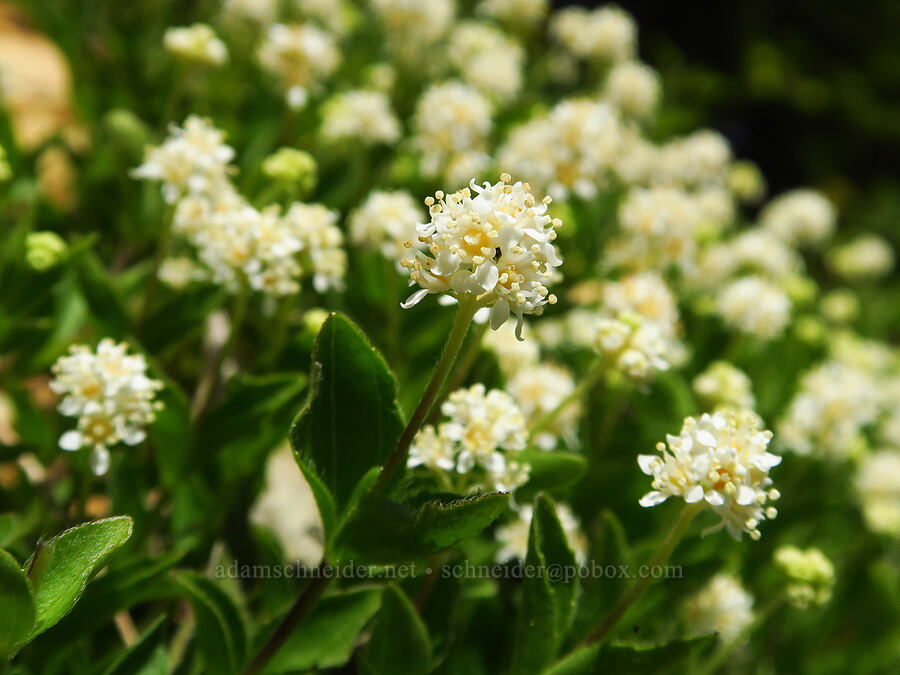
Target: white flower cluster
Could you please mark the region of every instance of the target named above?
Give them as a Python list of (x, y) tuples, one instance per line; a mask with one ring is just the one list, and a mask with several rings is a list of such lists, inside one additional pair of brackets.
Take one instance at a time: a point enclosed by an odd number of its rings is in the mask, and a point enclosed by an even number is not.
[(170, 135), (161, 146), (148, 148), (144, 163), (130, 173), (134, 178), (161, 181), (164, 199), (170, 205), (186, 194), (212, 196), (224, 188), (228, 182), (229, 165), (234, 156), (234, 150), (224, 142), (225, 138), (224, 132), (216, 128), (207, 120), (191, 114), (185, 121), (184, 126), (170, 125)]
[(612, 103), (627, 116), (642, 118), (653, 113), (659, 101), (661, 87), (659, 77), (655, 70), (645, 64), (635, 61), (625, 61), (615, 65), (610, 71), (605, 82), (603, 92), (603, 99)]
[(222, 9), (224, 16), (228, 19), (249, 21), (264, 26), (268, 25), (274, 21), (277, 14), (278, 6), (278, 0), (224, 0)]
[(726, 138), (716, 131), (705, 129), (701, 129), (686, 136), (670, 141), (660, 148), (656, 158), (657, 162), (654, 168), (653, 179), (655, 183), (688, 188), (726, 184), (732, 157), (731, 148)]
[(351, 238), (355, 243), (380, 250), (383, 256), (398, 263), (407, 256), (407, 244), (418, 245), (418, 227), (421, 222), (423, 213), (422, 207), (409, 193), (402, 191), (376, 191), (371, 192), (359, 208), (351, 214), (349, 221)]
[(793, 546), (782, 546), (775, 551), (774, 560), (776, 565), (788, 579), (786, 591), (789, 602), (795, 607), (805, 609), (812, 605), (821, 607), (831, 599), (835, 578), (834, 566), (821, 550), (812, 547), (805, 551)]
[[(567, 369), (548, 363), (542, 363), (519, 370), (509, 378), (506, 389), (516, 402), (527, 420), (527, 426), (531, 427), (539, 420), (556, 409), (575, 389), (575, 380)], [(536, 447), (546, 450), (551, 450), (556, 447), (560, 438), (570, 440), (574, 438), (581, 409), (579, 402), (575, 402), (566, 407), (550, 426), (535, 435), (532, 441)]]
[(525, 418), (509, 394), (498, 390), (487, 391), (482, 383), (469, 388), (453, 391), (441, 407), (442, 414), (449, 419), (437, 426), (426, 425), (419, 432), (411, 445), (408, 466), (413, 467), (422, 465), (434, 470), (466, 475), (478, 468), (479, 474), (470, 478), (476, 484), (467, 486), (510, 491), (527, 481), (528, 466), (517, 462), (516, 454), (526, 447)]
[(638, 464), (645, 474), (653, 477), (653, 490), (642, 497), (640, 504), (646, 507), (654, 506), (673, 496), (680, 497), (688, 504), (703, 502), (723, 519), (715, 529), (725, 526), (732, 537), (739, 540), (745, 531), (755, 540), (760, 539), (759, 522), (776, 517), (776, 508), (766, 505), (769, 500), (777, 500), (780, 495), (772, 486), (769, 470), (781, 462), (782, 458), (767, 451), (773, 432), (760, 429), (756, 414), (727, 411), (703, 415), (698, 419), (691, 417), (686, 418), (679, 436), (667, 435), (666, 443), (656, 445), (660, 455), (638, 455)]
[(814, 245), (823, 243), (833, 234), (836, 223), (836, 211), (834, 205), (820, 193), (813, 190), (799, 189), (784, 194), (772, 200), (763, 210), (760, 215), (760, 225), (791, 245)]
[(281, 81), (285, 89), (287, 101), (290, 107), (297, 109), (304, 107), (310, 94), (316, 90), (336, 69), (340, 62), (340, 53), (331, 34), (311, 24), (307, 23), (297, 25), (275, 24), (269, 28), (265, 38), (258, 48), (258, 59), (262, 67), (276, 75)]
[(895, 262), (894, 252), (889, 242), (879, 236), (872, 234), (864, 234), (845, 244), (834, 248), (829, 252), (828, 259), (830, 267), (842, 277), (849, 281), (864, 281), (873, 280), (885, 277), (893, 271)]
[(449, 195), (440, 192), (425, 201), (430, 210), (431, 222), (418, 226), (419, 239), (427, 248), (427, 253), (414, 249), (415, 257), (403, 260), (403, 266), (409, 270), (411, 283), (421, 286), (403, 305), (410, 308), (430, 293), (447, 294), (455, 298), (471, 296), (482, 306), (491, 306), (491, 326), (495, 330), (505, 323), (512, 313), (517, 319), (517, 335), (521, 334), (525, 314), (540, 315), (547, 303), (554, 304), (557, 298), (547, 288), (561, 262), (553, 242), (561, 222), (547, 215), (548, 196), (541, 201), (536, 198), (527, 183), (510, 183), (510, 175), (503, 174), (500, 181), (492, 185), (487, 182), (480, 186), (472, 182), (469, 187)]
[(750, 378), (742, 371), (727, 361), (715, 361), (694, 379), (692, 384), (694, 390), (704, 403), (712, 409), (752, 410), (755, 406), (755, 399)]
[[(527, 554), (533, 508), (529, 505), (523, 505), (514, 508), (515, 520), (500, 526), (496, 531), (496, 538), (501, 546), (495, 555), (495, 559), (499, 564), (515, 560), (525, 561)], [(568, 545), (575, 555), (576, 562), (582, 564), (586, 562), (588, 553), (588, 541), (577, 519), (567, 505), (560, 503), (556, 503), (556, 514), (567, 540)]]
[(508, 102), (517, 96), (522, 86), (525, 53), (521, 46), (500, 30), (485, 23), (466, 21), (458, 24), (449, 36), (448, 55), (449, 59), (463, 81), (472, 86), (486, 96), (497, 101)]
[(636, 50), (637, 27), (632, 17), (626, 12), (616, 7), (605, 7), (594, 10), (589, 10), (579, 7), (571, 7), (556, 12), (551, 19), (550, 30), (563, 47), (576, 57), (588, 60), (609, 62), (625, 60), (633, 57)]
[(735, 641), (754, 620), (752, 596), (745, 590), (740, 581), (727, 574), (718, 574), (711, 579), (702, 590), (690, 598), (686, 604), (686, 619), (693, 634), (702, 635), (716, 632), (725, 643)]
[(388, 97), (380, 91), (352, 90), (336, 95), (323, 105), (321, 133), (324, 140), (331, 142), (358, 142), (364, 145), (392, 144), (399, 140), (401, 133), (400, 124), (391, 107)]
[(167, 51), (186, 61), (215, 66), (224, 64), (228, 58), (228, 54), (226, 46), (216, 35), (213, 29), (208, 25), (199, 23), (188, 27), (177, 27), (167, 29), (164, 35), (164, 46)]
[[(135, 178), (163, 180), (163, 193), (167, 201), (177, 201), (173, 217), (173, 231), (196, 250), (199, 258), (209, 270), (212, 280), (235, 292), (240, 289), (245, 279), (251, 289), (274, 295), (292, 294), (299, 290), (298, 280), (303, 272), (313, 274), (315, 288), (319, 291), (340, 287), (346, 266), (342, 232), (337, 226), (338, 213), (319, 205), (294, 203), (283, 216), (278, 207), (258, 209), (249, 204), (235, 189), (228, 178), (233, 150), (223, 143), (223, 134), (201, 118), (189, 117), (183, 129), (174, 127), (169, 138), (160, 147), (148, 149), (146, 162), (131, 173)], [(163, 266), (163, 279), (172, 278), (180, 286), (197, 277), (197, 271), (170, 264)]]
[(746, 276), (732, 281), (722, 288), (716, 297), (716, 309), (727, 325), (733, 329), (765, 340), (780, 337), (789, 323), (792, 303), (787, 294), (767, 279), (757, 276)]
[(865, 445), (863, 430), (875, 421), (879, 413), (879, 387), (873, 377), (863, 370), (836, 360), (830, 360), (818, 366), (802, 377), (799, 390), (778, 427), (779, 444), (802, 455), (816, 454), (828, 458), (836, 459), (845, 458), (859, 453)]
[(570, 99), (557, 104), (549, 113), (529, 121), (512, 130), (507, 141), (498, 151), (499, 164), (518, 174), (529, 176), (536, 186), (556, 199), (566, 199), (571, 193), (586, 200), (595, 197), (601, 188), (606, 184), (620, 154), (624, 135), (622, 124), (616, 109), (608, 103), (586, 99)]
[(866, 523), (873, 532), (890, 536), (900, 538), (900, 451), (893, 449), (884, 449), (866, 456), (859, 467), (855, 480), (855, 488), (860, 501)]
[(601, 291), (602, 305), (599, 317), (595, 322), (595, 346), (603, 357), (609, 371), (620, 373), (634, 382), (646, 382), (655, 372), (664, 371), (683, 360), (684, 348), (677, 336), (679, 316), (675, 298), (660, 276), (653, 273), (642, 273), (624, 277), (620, 281), (604, 283)]
[(492, 127), (492, 110), (490, 102), (473, 87), (457, 80), (431, 85), (422, 95), (417, 104), (413, 120), (414, 134), (413, 143), (422, 155), (422, 171), (430, 176), (442, 175), (453, 184), (462, 183), (483, 170), (490, 161), (487, 153), (487, 139)]
[(635, 187), (630, 190), (619, 206), (618, 213), (621, 235), (609, 243), (607, 256), (611, 264), (633, 270), (651, 270), (664, 271), (671, 266), (689, 271), (694, 265), (697, 246), (695, 231), (701, 218), (697, 203), (691, 194), (678, 188), (668, 187)]
[(62, 450), (75, 451), (87, 446), (92, 449), (91, 464), (95, 474), (102, 475), (107, 471), (109, 464), (109, 448), (120, 442), (130, 445), (140, 444), (146, 437), (145, 427), (153, 421), (162, 404), (155, 400), (156, 394), (163, 386), (162, 382), (146, 377), (147, 363), (142, 355), (128, 355), (127, 345), (105, 338), (99, 342), (95, 352), (85, 345), (71, 345), (68, 355), (60, 357), (52, 367), (54, 378), (50, 384), (52, 390), (63, 397), (58, 408), (63, 415), (78, 418), (77, 428), (64, 433), (58, 442)]
[(796, 250), (767, 230), (758, 227), (745, 230), (728, 240), (704, 247), (699, 255), (696, 270), (691, 276), (692, 283), (704, 289), (715, 290), (728, 280), (739, 274), (753, 274), (770, 280), (777, 283), (783, 283), (803, 273), (804, 265), (803, 260)]

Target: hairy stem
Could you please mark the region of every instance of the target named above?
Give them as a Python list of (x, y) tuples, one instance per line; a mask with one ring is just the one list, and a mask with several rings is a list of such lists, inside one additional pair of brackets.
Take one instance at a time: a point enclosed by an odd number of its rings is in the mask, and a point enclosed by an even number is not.
[(396, 445), (384, 464), (371, 490), (373, 494), (383, 493), (388, 487), (395, 473), (406, 464), (411, 442), (427, 417), (456, 359), (478, 306), (477, 302), (473, 297), (463, 296), (459, 303), (455, 320), (431, 379), (420, 401)]
[[(613, 609), (595, 629), (581, 642), (579, 646), (586, 646), (602, 641), (631, 606), (637, 601), (654, 580), (650, 574), (637, 580), (635, 584), (626, 592)], [(647, 566), (651, 569), (666, 562), (694, 518), (702, 508), (702, 503), (685, 505), (678, 519), (657, 552)]]
[[(243, 671), (243, 675), (256, 675), (263, 671), (290, 636), (309, 614), (313, 609), (331, 581), (330, 577), (326, 577), (321, 573), (312, 578), (303, 591), (256, 656)], [(327, 563), (323, 562), (320, 566), (319, 572)]]

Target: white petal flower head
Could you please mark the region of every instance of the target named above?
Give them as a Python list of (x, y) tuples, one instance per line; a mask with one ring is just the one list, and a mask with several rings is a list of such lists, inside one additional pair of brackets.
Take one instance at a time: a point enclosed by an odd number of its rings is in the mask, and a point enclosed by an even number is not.
[(632, 17), (622, 9), (610, 6), (591, 11), (580, 7), (566, 8), (555, 13), (551, 20), (550, 29), (559, 42), (576, 57), (593, 60), (611, 62), (624, 60), (632, 57), (636, 50), (637, 27)]
[(692, 634), (708, 634), (712, 632), (718, 633), (724, 642), (730, 642), (736, 639), (752, 622), (754, 618), (752, 596), (745, 590), (740, 581), (726, 574), (718, 574), (700, 591), (688, 600), (686, 607), (686, 617)]
[(510, 38), (501, 30), (486, 23), (467, 21), (456, 26), (450, 36), (449, 45), (447, 52), (450, 60), (459, 73), (462, 79), (493, 100), (508, 101), (515, 98), (522, 86), (525, 53), (522, 47)]
[(76, 451), (86, 446), (92, 449), (92, 466), (102, 474), (108, 466), (108, 448), (121, 442), (127, 445), (136, 445), (146, 438), (145, 426), (152, 422), (161, 406), (155, 399), (157, 393), (163, 386), (162, 382), (148, 378), (146, 374), (147, 366), (143, 355), (128, 355), (127, 345), (105, 338), (98, 345), (95, 352), (85, 345), (73, 345), (66, 356), (60, 357), (52, 368), (55, 377), (50, 384), (52, 390), (63, 397), (57, 409), (64, 415), (79, 418), (76, 429), (65, 432), (58, 443), (63, 450)]
[(167, 203), (173, 203), (186, 194), (202, 196), (209, 196), (227, 187), (227, 176), (230, 171), (229, 164), (234, 156), (234, 150), (224, 142), (225, 134), (203, 118), (191, 114), (185, 121), (183, 127), (171, 126), (169, 136), (162, 145), (148, 148), (144, 163), (130, 172), (133, 178), (161, 181), (163, 185), (163, 195)]
[(760, 539), (759, 523), (766, 518), (771, 519), (777, 515), (775, 508), (765, 506), (769, 500), (776, 500), (780, 495), (772, 486), (768, 471), (781, 462), (782, 458), (767, 451), (773, 433), (759, 428), (759, 419), (755, 414), (727, 411), (703, 415), (698, 419), (691, 417), (686, 418), (679, 436), (668, 435), (666, 443), (658, 443), (659, 455), (638, 455), (638, 463), (642, 471), (653, 478), (651, 491), (640, 500), (641, 506), (650, 507), (663, 502), (670, 497), (679, 497), (689, 504), (702, 502), (723, 519), (715, 529), (725, 526), (731, 536), (739, 541), (744, 531), (754, 540)]
[(365, 145), (392, 144), (400, 138), (400, 124), (391, 107), (388, 97), (383, 92), (360, 90), (353, 90), (336, 95), (324, 104), (322, 108), (323, 122), (321, 132), (324, 139), (333, 143), (357, 141)]
[(482, 0), (476, 9), (479, 13), (490, 17), (507, 26), (514, 28), (529, 28), (535, 26), (546, 16), (548, 9), (548, 0)]
[(855, 480), (855, 488), (861, 504), (866, 524), (875, 533), (900, 538), (900, 451), (892, 450), (881, 450), (865, 457), (858, 470)]
[(296, 25), (275, 24), (270, 27), (264, 40), (258, 49), (258, 59), (263, 68), (275, 74), (285, 87), (287, 100), (292, 108), (300, 108), (305, 104), (309, 93), (320, 87), (323, 82), (335, 71), (340, 62), (340, 53), (331, 34), (308, 23)]
[(548, 197), (539, 202), (526, 182), (511, 183), (509, 175), (503, 174), (500, 181), (492, 185), (487, 182), (480, 186), (473, 181), (469, 187), (449, 195), (439, 192), (426, 200), (432, 219), (419, 227), (419, 241), (427, 247), (425, 252), (415, 250), (415, 256), (402, 262), (410, 273), (410, 283), (421, 286), (402, 306), (409, 308), (429, 294), (446, 294), (458, 300), (465, 296), (473, 298), (480, 306), (491, 307), (491, 327), (496, 330), (513, 314), (517, 319), (517, 336), (521, 337), (524, 316), (530, 314), (541, 315), (545, 305), (557, 302), (546, 286), (553, 281), (562, 262), (555, 247), (556, 229), (562, 222), (547, 215)]
[[(575, 382), (571, 373), (566, 369), (556, 365), (544, 363), (519, 370), (508, 380), (507, 389), (523, 412), (530, 426), (557, 408), (575, 389)], [(560, 438), (567, 440), (574, 438), (578, 419), (581, 413), (579, 402), (567, 406), (548, 428), (536, 435), (533, 441), (536, 446), (545, 450), (551, 450), (556, 447)]]
[(798, 246), (820, 244), (830, 238), (835, 229), (837, 216), (835, 206), (822, 194), (814, 190), (802, 189), (786, 193), (772, 200), (760, 213), (760, 221), (762, 226), (789, 244)]
[(655, 109), (660, 97), (660, 85), (658, 73), (645, 64), (634, 61), (625, 61), (614, 66), (607, 77), (604, 87), (604, 98), (614, 104), (626, 115), (639, 118), (649, 116)]
[(864, 234), (845, 244), (830, 250), (828, 257), (829, 265), (835, 272), (848, 281), (858, 281), (879, 279), (885, 277), (893, 271), (895, 263), (895, 255), (890, 243), (882, 237), (872, 234)]
[(749, 276), (735, 280), (721, 289), (716, 298), (716, 307), (726, 324), (735, 330), (755, 336), (761, 339), (772, 339), (780, 336), (789, 322), (792, 303), (789, 297), (773, 283), (761, 277)]
[(164, 35), (164, 45), (167, 51), (181, 59), (197, 63), (215, 66), (221, 65), (227, 61), (228, 55), (226, 46), (216, 35), (213, 29), (208, 25), (199, 23), (188, 27), (169, 28)]
[(422, 219), (423, 211), (422, 206), (409, 193), (402, 191), (373, 191), (351, 216), (349, 221), (351, 238), (354, 243), (379, 249), (384, 256), (399, 263), (407, 254), (407, 244), (419, 247), (417, 228)]
[(727, 361), (716, 361), (694, 379), (692, 384), (695, 392), (707, 405), (713, 408), (724, 407), (742, 410), (755, 408), (755, 399), (752, 389), (752, 381), (745, 373)]

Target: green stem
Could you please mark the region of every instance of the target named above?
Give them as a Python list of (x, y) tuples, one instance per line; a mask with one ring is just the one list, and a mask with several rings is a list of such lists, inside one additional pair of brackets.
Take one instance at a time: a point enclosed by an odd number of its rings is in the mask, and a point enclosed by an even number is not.
[(591, 367), (576, 387), (554, 410), (550, 411), (536, 421), (529, 430), (529, 440), (533, 439), (537, 434), (552, 426), (564, 411), (573, 403), (583, 398), (603, 376), (605, 372), (602, 360), (597, 360)]
[(219, 384), (223, 364), (233, 350), (238, 335), (246, 313), (250, 291), (247, 281), (243, 277), (240, 281), (240, 286), (234, 302), (228, 336), (201, 379), (195, 394), (192, 407), (192, 419), (197, 420), (205, 410)]
[[(326, 577), (320, 573), (315, 578), (311, 579), (293, 605), (253, 660), (243, 671), (243, 675), (257, 675), (263, 671), (290, 636), (309, 614), (313, 609), (331, 581), (331, 577)], [(320, 566), (319, 573), (327, 563), (323, 562)]]
[[(641, 596), (653, 581), (653, 576), (649, 574), (641, 578), (626, 592), (613, 609), (595, 629), (581, 642), (579, 646), (585, 646), (602, 641), (626, 612)], [(678, 519), (655, 555), (649, 563), (647, 567), (651, 569), (665, 563), (684, 534), (694, 518), (703, 508), (702, 503), (685, 505)]]
[(266, 353), (260, 363), (260, 367), (265, 369), (276, 365), (280, 354), (284, 347), (287, 338), (288, 328), (290, 324), (293, 296), (286, 296), (280, 300), (275, 319), (275, 326), (273, 339)]
[(450, 378), (441, 391), (426, 422), (430, 424), (435, 422), (440, 413), (440, 406), (450, 393), (461, 387), (479, 354), (481, 350), (482, 339), (489, 325), (485, 323), (479, 326), (472, 332), (467, 345), (459, 360), (459, 365), (456, 369), (452, 378)]
[(174, 209), (169, 209), (163, 220), (162, 230), (160, 234), (155, 256), (150, 270), (142, 303), (137, 317), (136, 326), (141, 328), (149, 316), (153, 300), (159, 285), (159, 271), (170, 250), (172, 239), (172, 228), (174, 216)]
[(394, 475), (407, 461), (411, 442), (427, 417), (456, 359), (478, 306), (477, 300), (467, 295), (460, 300), (456, 317), (432, 377), (420, 401), (396, 445), (384, 464), (371, 490), (372, 494), (379, 494), (385, 491)]

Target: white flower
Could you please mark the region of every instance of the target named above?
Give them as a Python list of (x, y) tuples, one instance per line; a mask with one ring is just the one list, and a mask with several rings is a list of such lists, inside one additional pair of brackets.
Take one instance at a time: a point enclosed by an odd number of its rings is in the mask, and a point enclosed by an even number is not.
[(804, 609), (811, 605), (822, 606), (830, 600), (835, 580), (834, 564), (818, 549), (810, 548), (805, 551), (793, 546), (782, 546), (775, 551), (774, 558), (776, 565), (790, 580), (786, 590), (789, 602), (797, 608)]
[(144, 427), (153, 421), (162, 404), (155, 401), (156, 392), (164, 387), (162, 382), (148, 378), (146, 374), (147, 366), (143, 355), (127, 355), (127, 344), (104, 338), (94, 351), (84, 345), (71, 345), (68, 355), (59, 358), (52, 368), (55, 377), (49, 385), (54, 392), (63, 396), (58, 408), (63, 415), (78, 418), (77, 428), (62, 435), (58, 444), (63, 450), (74, 451), (86, 446), (92, 448), (92, 463), (98, 475), (104, 473), (109, 464), (108, 448), (120, 442), (135, 446), (147, 437)]
[(718, 633), (724, 642), (730, 642), (738, 638), (743, 631), (753, 622), (753, 599), (737, 579), (725, 574), (718, 574), (712, 578), (706, 586), (689, 600), (686, 605), (686, 617), (692, 633), (700, 635), (714, 632)]
[(422, 169), (426, 174), (435, 176), (443, 173), (456, 156), (485, 150), (488, 135), (492, 126), (492, 112), (490, 102), (473, 87), (456, 81), (452, 81), (430, 86), (419, 99), (413, 119), (414, 135), (413, 142), (422, 154)]
[[(556, 409), (575, 389), (575, 381), (568, 369), (552, 364), (540, 364), (518, 370), (508, 381), (506, 389), (512, 396), (526, 418), (529, 427), (539, 420)], [(552, 450), (561, 438), (570, 440), (574, 438), (578, 419), (581, 414), (580, 402), (577, 401), (565, 408), (552, 424), (534, 437), (533, 441), (536, 446), (545, 450)]]
[(548, 9), (548, 0), (482, 0), (477, 7), (477, 11), (511, 27), (531, 27), (537, 24), (546, 16)]
[(208, 25), (199, 23), (188, 27), (171, 28), (167, 29), (164, 35), (164, 45), (167, 51), (184, 60), (210, 65), (221, 65), (227, 61), (228, 54), (226, 46), (216, 35), (213, 29)]
[(286, 560), (293, 562), (299, 561), (308, 566), (314, 566), (321, 560), (323, 547), (321, 520), (308, 484), (298, 469), (291, 449), (285, 445), (273, 453), (266, 464), (265, 485), (248, 513), (250, 522), (271, 531), (280, 545)]
[(351, 238), (355, 243), (379, 249), (385, 257), (398, 263), (407, 255), (408, 245), (419, 246), (417, 226), (421, 223), (423, 212), (422, 208), (409, 193), (401, 191), (376, 191), (371, 193), (357, 210), (352, 213), (349, 219)]
[(670, 349), (670, 338), (662, 332), (659, 323), (645, 320), (639, 315), (633, 312), (624, 312), (615, 317), (602, 317), (598, 322), (595, 343), (596, 348), (603, 358), (607, 371), (620, 373), (630, 380), (640, 383), (647, 381), (657, 372), (669, 370), (671, 363), (666, 359)]
[(726, 185), (732, 154), (728, 141), (719, 133), (711, 130), (699, 130), (685, 137), (671, 141), (660, 149), (654, 177), (657, 183), (687, 188), (708, 185)]
[(571, 193), (587, 200), (593, 198), (606, 183), (616, 164), (625, 136), (621, 121), (615, 108), (609, 104), (588, 99), (570, 99), (557, 104), (548, 114), (540, 116), (513, 129), (507, 141), (498, 151), (498, 160), (501, 165), (518, 174), (527, 176), (538, 187), (556, 199), (566, 199)]
[(177, 290), (181, 290), (185, 288), (194, 281), (204, 280), (207, 276), (198, 266), (197, 263), (188, 257), (168, 257), (162, 261), (158, 273), (158, 278), (164, 283)]
[(278, 0), (224, 0), (223, 5), (223, 12), (226, 17), (252, 21), (262, 25), (267, 25), (274, 21), (277, 13)]
[(865, 457), (858, 470), (855, 480), (855, 486), (867, 525), (874, 532), (900, 538), (900, 451), (892, 449), (879, 451)]
[(653, 269), (661, 272), (673, 266), (689, 271), (695, 263), (697, 245), (695, 231), (701, 217), (697, 202), (692, 195), (680, 189), (667, 187), (644, 188), (637, 187), (630, 190), (618, 207), (618, 216), (622, 234), (610, 243), (607, 256), (612, 264), (636, 270)]
[[(527, 554), (533, 508), (529, 505), (522, 505), (514, 510), (516, 519), (497, 528), (496, 537), (501, 546), (495, 555), (495, 560), (500, 563), (516, 560), (525, 561)], [(567, 505), (560, 503), (556, 503), (556, 513), (568, 544), (575, 555), (576, 563), (583, 564), (587, 561), (588, 542), (577, 519)]]
[(265, 38), (258, 51), (258, 58), (262, 67), (278, 76), (284, 85), (289, 104), (296, 109), (305, 105), (308, 94), (317, 89), (334, 71), (340, 63), (340, 54), (333, 38), (330, 34), (310, 24), (291, 25), (275, 24), (270, 27)]
[(804, 268), (803, 260), (797, 251), (767, 230), (759, 228), (752, 228), (742, 232), (729, 241), (705, 247), (698, 257), (697, 269), (691, 275), (692, 282), (703, 288), (713, 290), (737, 273), (752, 273), (774, 281), (784, 281), (802, 273)]
[(715, 361), (693, 380), (693, 389), (704, 402), (712, 408), (732, 408), (738, 410), (752, 410), (755, 406), (755, 398), (753, 394), (751, 380), (745, 373), (727, 361)]
[(602, 288), (602, 301), (604, 309), (615, 314), (631, 311), (638, 314), (643, 318), (660, 324), (664, 332), (675, 334), (679, 318), (679, 313), (675, 297), (661, 276), (652, 272), (646, 272), (626, 276), (617, 281), (605, 283)]
[(548, 198), (538, 202), (527, 183), (510, 183), (510, 177), (504, 173), (498, 183), (479, 186), (472, 182), (469, 187), (450, 195), (440, 192), (425, 201), (431, 212), (431, 222), (419, 226), (419, 240), (427, 246), (428, 255), (420, 251), (402, 264), (410, 271), (410, 282), (421, 287), (407, 299), (403, 307), (412, 307), (429, 293), (447, 294), (458, 299), (464, 295), (473, 296), (481, 306), (491, 306), (491, 327), (496, 330), (513, 314), (517, 317), (517, 335), (521, 334), (524, 314), (542, 314), (545, 304), (557, 301), (545, 285), (554, 279), (555, 268), (562, 264), (553, 243), (560, 221), (547, 215)]
[(791, 245), (811, 245), (820, 244), (832, 236), (836, 223), (836, 211), (834, 205), (820, 193), (814, 190), (800, 189), (783, 194), (770, 202), (760, 213), (760, 225)]
[(343, 285), (343, 279), (346, 268), (346, 254), (342, 247), (343, 243), (343, 233), (337, 225), (339, 213), (319, 204), (293, 203), (283, 217), (286, 225), (302, 244), (302, 260), (304, 266), (313, 272), (313, 286), (319, 293), (331, 288), (340, 289)]
[(131, 172), (133, 178), (162, 181), (163, 195), (167, 203), (173, 203), (184, 194), (203, 195), (212, 195), (225, 187), (230, 162), (234, 156), (234, 150), (224, 142), (224, 133), (211, 125), (207, 119), (192, 115), (186, 119), (183, 127), (170, 126), (170, 135), (162, 145), (148, 148), (144, 163)]
[(625, 61), (615, 65), (608, 75), (604, 87), (604, 98), (615, 105), (628, 116), (639, 117), (644, 117), (654, 112), (660, 97), (660, 84), (659, 77), (653, 69), (645, 64), (634, 61)]
[(881, 237), (873, 234), (863, 234), (850, 242), (829, 251), (828, 260), (831, 268), (844, 278), (851, 281), (872, 280), (887, 276), (894, 268), (895, 257), (891, 244)]
[(789, 448), (802, 455), (808, 455), (814, 452), (828, 458), (844, 458), (857, 452), (864, 442), (862, 434), (864, 427), (874, 422), (879, 412), (878, 387), (873, 378), (861, 370), (836, 361), (829, 361), (817, 367), (802, 377), (799, 388), (778, 428), (780, 445)]
[(457, 70), (461, 78), (487, 96), (500, 101), (508, 101), (516, 97), (522, 87), (523, 69), (525, 54), (521, 46), (508, 37), (504, 32), (487, 24), (468, 21), (457, 25), (451, 34), (447, 51), (451, 63)]
[(384, 93), (375, 91), (354, 90), (339, 94), (325, 103), (322, 108), (323, 123), (321, 129), (321, 135), (326, 141), (335, 142), (357, 141), (365, 145), (392, 144), (400, 138), (400, 124), (393, 112), (388, 98)]
[(654, 506), (673, 496), (682, 498), (689, 504), (703, 502), (723, 519), (720, 527), (724, 526), (732, 537), (739, 540), (746, 531), (754, 541), (761, 537), (758, 526), (762, 520), (775, 518), (777, 511), (772, 507), (766, 507), (767, 500), (776, 500), (780, 493), (771, 488), (770, 469), (781, 462), (781, 457), (766, 451), (773, 432), (758, 428), (758, 417), (752, 414), (727, 411), (703, 415), (698, 419), (691, 417), (686, 418), (679, 436), (667, 435), (666, 443), (656, 445), (660, 455), (638, 455), (638, 463), (643, 473), (653, 477), (653, 490), (642, 497), (640, 504), (646, 507)]
[(487, 392), (483, 384), (476, 384), (469, 388), (454, 391), (440, 408), (447, 420), (435, 428), (430, 424), (422, 428), (411, 445), (408, 467), (423, 465), (448, 472), (454, 471), (458, 474), (468, 474), (477, 468), (479, 473), (478, 485), (497, 490), (510, 491), (527, 480), (527, 465), (521, 465), (514, 456), (526, 446), (527, 435), (524, 416), (511, 397), (498, 389)]
[(790, 320), (791, 302), (787, 295), (776, 286), (764, 278), (749, 275), (733, 281), (720, 290), (716, 298), (717, 311), (731, 328), (764, 339), (776, 338), (782, 334)]
[(555, 12), (550, 23), (550, 30), (560, 43), (575, 56), (585, 59), (603, 61), (619, 61), (632, 58), (636, 50), (637, 28), (633, 19), (628, 13), (617, 7), (605, 7), (591, 11), (580, 7), (572, 7)]

